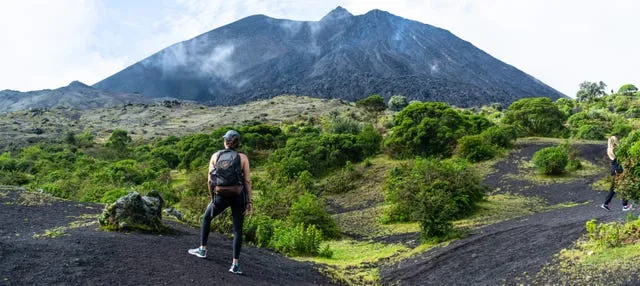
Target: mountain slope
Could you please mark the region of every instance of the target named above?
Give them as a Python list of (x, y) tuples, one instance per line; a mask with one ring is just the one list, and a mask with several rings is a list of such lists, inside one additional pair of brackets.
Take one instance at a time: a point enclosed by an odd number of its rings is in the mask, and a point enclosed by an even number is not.
[(4, 90), (0, 91), (0, 113), (28, 109), (66, 107), (78, 109), (84, 109), (108, 107), (120, 106), (127, 103), (141, 103), (150, 102), (150, 100), (144, 98), (140, 95), (132, 94), (113, 94), (96, 89), (77, 81), (75, 81), (67, 86), (52, 90), (47, 89), (43, 90), (24, 92), (9, 90)]
[(443, 101), (460, 106), (467, 106), (495, 102), (508, 103), (523, 97), (537, 96), (562, 97), (560, 93), (521, 71), (494, 58), (471, 44), (440, 28), (405, 19), (380, 10), (373, 10), (363, 15), (355, 16), (339, 6), (319, 21), (309, 22), (276, 19), (261, 15), (254, 15), (169, 47), (95, 84), (96, 88), (114, 92), (139, 92), (151, 97), (172, 97), (195, 100), (213, 104), (234, 104), (289, 93), (318, 97), (356, 100), (375, 93), (388, 97), (393, 94), (404, 94), (411, 99)]

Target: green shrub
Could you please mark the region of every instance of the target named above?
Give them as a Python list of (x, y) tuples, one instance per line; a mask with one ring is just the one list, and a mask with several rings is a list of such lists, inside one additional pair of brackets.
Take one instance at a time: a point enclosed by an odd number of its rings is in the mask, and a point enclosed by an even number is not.
[(614, 125), (611, 131), (611, 135), (614, 135), (618, 137), (618, 138), (622, 138), (628, 135), (632, 130), (633, 129), (631, 125), (629, 124), (623, 123), (619, 123)]
[(417, 158), (408, 165), (393, 169), (390, 174), (385, 185), (385, 200), (388, 205), (383, 216), (383, 222), (406, 221), (417, 221), (421, 223), (423, 238), (428, 240), (446, 237), (452, 229), (451, 221), (470, 213), (475, 209), (476, 202), (480, 201), (483, 197), (483, 192), (485, 188), (480, 185), (481, 179), (465, 161), (449, 159), (443, 160)]
[(0, 184), (3, 185), (8, 185), (19, 186), (28, 184), (31, 180), (30, 176), (28, 174), (18, 171), (8, 171), (0, 170)]
[(17, 169), (18, 164), (17, 160), (13, 159), (10, 153), (9, 152), (5, 152), (0, 155), (0, 171), (16, 171)]
[(593, 140), (601, 140), (605, 139), (605, 133), (601, 126), (597, 125), (584, 125), (579, 127), (578, 131), (574, 136), (574, 138), (578, 139)]
[(344, 134), (352, 134), (354, 135), (359, 134), (362, 128), (360, 123), (348, 117), (340, 116), (337, 112), (333, 112), (323, 117), (323, 123), (324, 129), (327, 133)]
[(579, 160), (578, 151), (574, 146), (567, 141), (558, 146), (564, 150), (568, 156), (568, 162), (566, 168), (566, 170), (570, 171), (574, 171), (579, 170), (583, 168), (581, 161)]
[(356, 184), (362, 175), (351, 163), (352, 162), (347, 162), (344, 168), (336, 172), (332, 175), (328, 177), (326, 181), (321, 188), (324, 192), (332, 194), (344, 193), (356, 188)]
[(358, 162), (362, 160), (364, 156), (365, 148), (372, 148), (374, 147), (358, 144), (358, 136), (350, 134), (324, 134), (318, 135), (310, 134), (303, 137), (292, 138), (288, 140), (285, 147), (277, 150), (270, 156), (269, 161), (272, 166), (277, 169), (280, 176), (291, 179), (295, 179), (301, 172), (307, 170), (316, 177), (330, 171), (335, 168), (344, 166), (347, 161)]
[(391, 110), (396, 111), (397, 111), (401, 110), (408, 105), (407, 99), (405, 96), (399, 95), (395, 95), (391, 96), (388, 102), (388, 105)]
[(104, 194), (100, 200), (101, 203), (104, 203), (109, 204), (114, 202), (120, 198), (121, 197), (126, 195), (130, 192), (129, 191), (125, 189), (115, 189), (108, 191)]
[(617, 247), (636, 242), (640, 239), (640, 219), (634, 218), (632, 214), (630, 213), (626, 223), (613, 222), (597, 224), (595, 218), (586, 222), (586, 228), (589, 239), (589, 243), (598, 247), (609, 248)]
[(640, 118), (640, 102), (637, 101), (633, 103), (626, 112), (625, 115), (628, 118)]
[(503, 126), (494, 126), (489, 128), (480, 134), (484, 137), (492, 144), (502, 148), (511, 148), (517, 138), (517, 132), (516, 128), (510, 125)]
[(199, 169), (187, 172), (185, 181), (184, 190), (181, 195), (184, 196), (193, 196), (210, 197), (210, 195), (207, 184), (208, 180), (208, 167), (201, 167)]
[(616, 156), (623, 166), (624, 170), (618, 181), (616, 192), (620, 194), (621, 197), (636, 201), (640, 200), (640, 131), (636, 130), (621, 140), (619, 145), (616, 149)]
[(372, 156), (378, 154), (380, 150), (382, 139), (382, 135), (375, 128), (372, 124), (365, 124), (360, 133), (357, 135), (356, 142), (359, 148), (361, 148), (364, 157)]
[(549, 175), (556, 175), (561, 174), (564, 172), (569, 160), (568, 154), (563, 148), (559, 147), (548, 147), (540, 150), (535, 153), (533, 157), (533, 162), (537, 170), (540, 174)]
[(390, 135), (385, 142), (385, 146), (386, 150), (391, 156), (401, 158), (412, 158), (416, 156), (425, 156), (423, 157), (436, 156), (449, 157), (453, 152), (457, 139), (467, 134), (467, 130), (471, 126), (465, 115), (463, 116), (446, 104), (439, 102), (427, 102), (423, 103), (414, 103), (409, 105), (394, 116), (394, 125)]
[(478, 162), (490, 159), (494, 157), (497, 153), (496, 147), (490, 143), (491, 142), (481, 135), (470, 135), (468, 136), (464, 136), (458, 140), (458, 144), (457, 146), (456, 153), (459, 157), (464, 158), (472, 162)]
[(318, 254), (320, 245), (322, 241), (322, 236), (321, 231), (314, 226), (313, 225), (307, 226), (303, 223), (300, 223), (294, 226), (284, 225), (277, 226), (274, 230), (271, 246), (277, 251), (290, 256), (312, 256)]
[(619, 95), (620, 96), (615, 96), (612, 102), (612, 105), (615, 112), (620, 113), (626, 112), (630, 107), (632, 102), (631, 98), (627, 96)]
[(122, 151), (126, 150), (128, 146), (132, 141), (132, 139), (128, 136), (128, 132), (124, 130), (117, 129), (113, 131), (111, 135), (108, 139), (105, 145), (107, 147)]
[(247, 217), (243, 226), (244, 237), (245, 241), (250, 242), (259, 247), (269, 247), (276, 227), (282, 224), (282, 222), (278, 220), (275, 220), (263, 214), (257, 214)]
[[(568, 126), (574, 132), (574, 137), (583, 138), (577, 136), (582, 136), (593, 137), (602, 134), (602, 138), (597, 139), (604, 139), (604, 135), (610, 134), (613, 128), (617, 124), (628, 124), (627, 120), (623, 117), (619, 115), (611, 113), (603, 109), (590, 109), (588, 110), (579, 112), (571, 116), (567, 121)], [(582, 126), (597, 126), (599, 130), (595, 127), (584, 127)], [(596, 132), (590, 135), (590, 131)], [(577, 135), (582, 132), (584, 134)]]
[(314, 195), (313, 194), (305, 193), (298, 198), (292, 205), (287, 221), (292, 225), (297, 225), (301, 223), (307, 225), (314, 226), (321, 231), (324, 237), (335, 238), (340, 236), (340, 230), (336, 223), (326, 211), (322, 200)]
[(467, 131), (468, 134), (471, 135), (479, 134), (491, 127), (495, 126), (495, 124), (493, 123), (484, 116), (478, 115), (470, 115), (472, 116), (468, 116), (468, 121), (470, 126)]
[(358, 107), (362, 107), (366, 110), (370, 112), (379, 112), (384, 111), (387, 107), (385, 103), (383, 98), (379, 95), (375, 94), (364, 99), (360, 100), (356, 103)]
[(504, 114), (503, 123), (513, 125), (519, 129), (522, 136), (559, 136), (564, 134), (564, 115), (550, 99), (545, 97), (538, 98), (524, 98), (512, 103)]
[(326, 244), (319, 250), (318, 255), (319, 257), (328, 258), (332, 258), (332, 257), (334, 253), (329, 244)]

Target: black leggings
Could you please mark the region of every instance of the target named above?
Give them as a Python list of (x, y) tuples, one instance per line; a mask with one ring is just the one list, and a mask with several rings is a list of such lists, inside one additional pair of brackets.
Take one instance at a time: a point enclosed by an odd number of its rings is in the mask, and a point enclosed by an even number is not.
[[(604, 204), (608, 206), (615, 194), (615, 186), (616, 178), (614, 175), (611, 186), (605, 200)], [(627, 206), (628, 204), (628, 200), (623, 198), (622, 202), (623, 206)]]
[(201, 245), (206, 247), (210, 231), (211, 220), (224, 211), (227, 207), (231, 207), (232, 214), (233, 232), (234, 232), (233, 245), (234, 259), (239, 259), (242, 241), (242, 234), (244, 218), (245, 205), (244, 190), (242, 194), (231, 198), (226, 198), (216, 195), (214, 196), (214, 200), (208, 206), (203, 216), (201, 227)]
[[(619, 163), (617, 159), (615, 159), (611, 161), (610, 174), (612, 177), (612, 183), (604, 203), (605, 205), (609, 205), (612, 199), (615, 194), (615, 189), (616, 185), (617, 175), (623, 172), (623, 170)], [(623, 198), (623, 206), (627, 206), (628, 204), (628, 200)]]

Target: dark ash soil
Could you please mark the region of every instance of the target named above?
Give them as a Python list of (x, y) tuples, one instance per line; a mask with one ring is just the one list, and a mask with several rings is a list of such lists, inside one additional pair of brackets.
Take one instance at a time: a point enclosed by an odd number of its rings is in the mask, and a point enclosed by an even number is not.
[[(593, 218), (599, 221), (624, 220), (626, 213), (621, 212), (621, 202), (616, 198), (612, 203), (612, 211), (607, 213), (599, 207), (606, 194), (592, 190), (590, 184), (606, 174), (600, 174), (563, 183), (543, 185), (513, 178), (518, 176), (505, 176), (509, 174), (519, 174), (517, 161), (524, 159), (529, 160), (537, 150), (550, 145), (546, 144), (519, 144), (506, 160), (496, 165), (497, 172), (485, 178), (485, 184), (494, 189), (499, 187), (501, 192), (543, 197), (550, 205), (568, 202), (585, 203), (576, 207), (562, 208), (484, 227), (466, 238), (456, 241), (445, 247), (432, 250), (423, 254), (382, 269), (381, 273), (384, 284), (421, 285), (511, 285), (523, 283), (520, 279), (528, 274), (534, 276), (546, 264), (551, 263), (554, 255), (564, 248), (568, 248), (581, 236), (585, 233), (585, 222)], [(605, 149), (606, 143), (601, 144), (583, 144), (579, 145), (580, 157), (600, 166), (606, 167)], [(562, 277), (548, 277), (552, 284), (563, 284)], [(635, 281), (636, 286), (640, 281)]]
[(102, 205), (77, 203), (48, 197), (37, 205), (31, 206), (21, 198), (21, 190), (0, 189), (0, 285), (205, 285), (281, 285), (332, 284), (329, 279), (321, 275), (314, 264), (297, 262), (270, 251), (244, 245), (240, 262), (245, 275), (235, 275), (228, 272), (232, 256), (231, 240), (213, 232), (210, 237), (208, 257), (203, 259), (187, 254), (187, 249), (195, 247), (199, 244), (199, 230), (168, 221), (171, 230), (168, 234), (160, 235), (133, 233), (107, 232), (97, 229), (97, 224), (68, 229), (64, 236), (33, 238), (34, 234), (42, 234), (45, 230), (63, 226), (67, 227), (74, 221), (92, 222), (102, 209)]

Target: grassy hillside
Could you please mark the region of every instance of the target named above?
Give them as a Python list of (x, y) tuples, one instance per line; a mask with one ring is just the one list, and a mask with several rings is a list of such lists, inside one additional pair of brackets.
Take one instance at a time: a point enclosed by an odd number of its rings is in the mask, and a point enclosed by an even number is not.
[[(169, 205), (184, 213), (183, 223), (198, 226), (202, 213), (209, 201), (206, 185), (206, 171), (210, 154), (222, 148), (222, 134), (231, 127), (242, 132), (243, 144), (240, 149), (251, 158), (255, 213), (245, 223), (245, 242), (269, 248), (300, 260), (324, 264), (326, 274), (341, 282), (351, 284), (376, 284), (381, 282), (381, 269), (408, 259), (424, 259), (424, 254), (475, 234), (490, 226), (516, 218), (561, 209), (583, 206), (586, 202), (572, 199), (557, 191), (569, 186), (568, 195), (590, 188), (592, 179), (606, 173), (604, 156), (605, 138), (613, 133), (623, 138), (621, 158), (633, 169), (639, 134), (634, 128), (638, 119), (608, 110), (607, 99), (595, 103), (553, 102), (547, 99), (524, 99), (506, 109), (490, 106), (474, 109), (457, 109), (442, 103), (412, 103), (396, 111), (388, 110), (379, 96), (355, 103), (290, 96), (284, 96), (239, 106), (214, 108), (187, 103), (167, 102), (157, 105), (129, 105), (118, 108), (85, 111), (62, 109), (14, 112), (0, 117), (1, 146), (8, 151), (0, 155), (0, 185), (20, 185), (30, 190), (79, 201), (109, 203), (131, 191), (147, 192), (157, 189)], [(213, 222), (212, 230), (226, 234), (232, 233), (228, 213)], [(551, 150), (549, 157), (536, 158), (544, 149)], [(544, 166), (562, 166), (549, 174)], [(626, 178), (632, 184), (636, 178)]]

